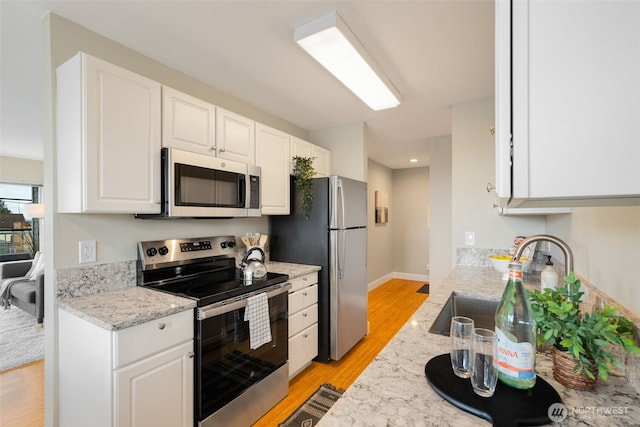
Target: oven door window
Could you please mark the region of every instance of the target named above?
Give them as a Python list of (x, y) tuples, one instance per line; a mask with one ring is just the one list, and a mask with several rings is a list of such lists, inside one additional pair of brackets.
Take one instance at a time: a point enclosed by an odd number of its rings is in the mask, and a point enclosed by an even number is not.
[(254, 384), (263, 379), (286, 363), (288, 356), (288, 340), (287, 301), (288, 295), (286, 292), (269, 299), (270, 322), (272, 337), (272, 341), (254, 350), (250, 350), (249, 324), (244, 319), (244, 307), (236, 310), (197, 322), (197, 335), (199, 339), (197, 388), (198, 416), (201, 421), (217, 411)]
[(180, 206), (245, 208), (245, 175), (238, 173), (183, 164), (175, 162), (175, 205)]

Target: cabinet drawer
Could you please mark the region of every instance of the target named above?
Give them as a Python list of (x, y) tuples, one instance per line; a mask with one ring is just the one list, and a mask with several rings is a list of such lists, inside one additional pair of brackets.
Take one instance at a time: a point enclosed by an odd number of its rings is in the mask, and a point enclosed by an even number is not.
[(294, 314), (307, 307), (313, 304), (317, 303), (318, 296), (317, 291), (317, 285), (314, 285), (289, 294), (289, 307), (288, 307), (290, 315)]
[(308, 274), (291, 279), (290, 280), (292, 287), (289, 292), (292, 293), (309, 286), (318, 283), (318, 272), (314, 272)]
[(194, 314), (192, 309), (182, 312), (163, 317), (149, 322), (131, 327), (114, 333), (114, 368), (121, 367), (189, 340), (193, 340), (194, 334)]
[(289, 317), (289, 337), (293, 336), (299, 332), (317, 322), (318, 316), (317, 304), (313, 304), (313, 305)]
[(314, 324), (293, 337), (289, 339), (289, 368), (290, 378), (298, 372), (303, 367), (311, 361), (317, 355), (318, 343), (318, 325)]

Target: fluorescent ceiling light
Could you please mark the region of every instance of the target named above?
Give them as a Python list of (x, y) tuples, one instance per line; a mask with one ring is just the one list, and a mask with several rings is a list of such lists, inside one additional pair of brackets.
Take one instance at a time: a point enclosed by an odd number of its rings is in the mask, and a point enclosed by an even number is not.
[(294, 40), (357, 96), (371, 108), (376, 111), (395, 107), (400, 103), (398, 94), (391, 82), (386, 79), (382, 73), (376, 71), (375, 63), (344, 22), (335, 11), (329, 14), (296, 28), (294, 32)]

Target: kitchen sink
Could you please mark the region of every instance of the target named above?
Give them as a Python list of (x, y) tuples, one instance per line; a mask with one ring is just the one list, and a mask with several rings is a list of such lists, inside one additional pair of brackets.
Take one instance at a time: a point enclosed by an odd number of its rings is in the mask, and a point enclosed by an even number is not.
[(474, 320), (475, 327), (493, 330), (495, 326), (495, 313), (500, 300), (485, 299), (453, 292), (439, 313), (429, 330), (431, 333), (449, 336), (451, 319), (454, 316), (463, 316), (468, 317)]

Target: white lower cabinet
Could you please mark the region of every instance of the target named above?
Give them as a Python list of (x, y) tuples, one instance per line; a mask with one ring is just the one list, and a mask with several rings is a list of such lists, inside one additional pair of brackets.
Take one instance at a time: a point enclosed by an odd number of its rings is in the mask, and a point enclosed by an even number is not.
[(318, 311), (317, 307), (318, 295), (317, 289), (318, 275), (314, 272), (291, 280), (292, 287), (289, 292), (289, 378), (293, 378), (305, 368), (310, 365), (313, 358), (317, 356), (318, 346)]
[(107, 330), (63, 310), (59, 310), (59, 422), (63, 426), (95, 426), (142, 427), (151, 426), (192, 427), (194, 414), (193, 397), (193, 312), (189, 310), (118, 331)]

